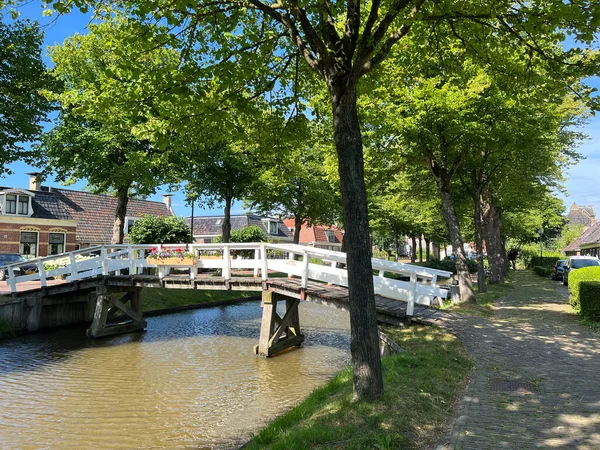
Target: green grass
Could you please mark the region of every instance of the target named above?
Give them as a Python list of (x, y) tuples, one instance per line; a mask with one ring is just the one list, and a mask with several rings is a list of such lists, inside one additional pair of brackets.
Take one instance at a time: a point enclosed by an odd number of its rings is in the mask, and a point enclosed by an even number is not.
[(254, 297), (259, 296), (261, 292), (249, 291), (229, 291), (225, 290), (221, 291), (189, 290), (182, 289), (176, 290), (172, 289), (152, 288), (144, 288), (142, 291), (142, 308), (144, 312), (176, 307), (188, 306), (235, 299)]
[(474, 315), (488, 318), (493, 316), (493, 311), (494, 301), (505, 296), (514, 291), (513, 281), (506, 281), (503, 283), (491, 284), (487, 284), (487, 292), (483, 293), (478, 293), (475, 285), (476, 304), (470, 303), (461, 303), (454, 305), (450, 305), (447, 309), (463, 314)]
[(337, 375), (329, 384), (316, 390), (304, 401), (289, 412), (275, 420), (258, 434), (243, 449), (397, 449), (413, 449), (430, 448), (441, 439), (445, 431), (445, 427), (453, 412), (454, 402), (464, 387), (467, 376), (471, 369), (471, 362), (462, 345), (455, 337), (440, 329), (433, 327), (411, 327), (407, 328), (386, 328), (385, 332), (405, 349), (403, 353), (383, 358), (385, 391), (382, 399), (373, 403), (353, 402), (352, 397), (352, 381), (350, 368)]

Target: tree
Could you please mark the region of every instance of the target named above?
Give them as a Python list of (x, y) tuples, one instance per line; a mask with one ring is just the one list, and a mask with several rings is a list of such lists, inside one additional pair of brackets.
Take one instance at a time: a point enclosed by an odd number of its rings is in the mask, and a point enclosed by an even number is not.
[(51, 103), (43, 96), (41, 91), (52, 86), (52, 80), (48, 76), (41, 58), (41, 48), (43, 36), (37, 24), (26, 21), (17, 21), (10, 24), (0, 22), (0, 162), (1, 166), (0, 174), (8, 172), (7, 165), (17, 160), (34, 161), (34, 153), (23, 148), (20, 144), (32, 141), (38, 137), (42, 130), (42, 124), (51, 108)]
[(263, 161), (264, 170), (257, 174), (257, 179), (250, 193), (245, 197), (250, 209), (266, 215), (275, 215), (294, 218), (294, 243), (299, 244), (300, 231), (303, 224), (330, 224), (338, 222), (341, 214), (339, 195), (327, 180), (324, 165), (323, 150), (318, 147), (318, 136), (302, 133), (298, 133), (296, 138), (287, 140), (286, 145), (287, 149), (278, 148)]
[(258, 172), (252, 156), (247, 148), (236, 148), (228, 142), (221, 141), (200, 152), (190, 156), (193, 162), (188, 165), (189, 170), (186, 176), (187, 181), (186, 188), (188, 196), (193, 195), (204, 200), (204, 205), (212, 208), (217, 204), (224, 204), (224, 217), (222, 225), (222, 242), (226, 243), (230, 241), (231, 225), (230, 217), (232, 204), (235, 199), (241, 199), (248, 194)]
[[(164, 44), (183, 46), (185, 55), (215, 66), (218, 81), (236, 66), (241, 66), (242, 85), (250, 79), (264, 85), (266, 71), (267, 84), (274, 86), (279, 82), (283, 93), (287, 87), (284, 74), (293, 73), (292, 62), (299, 55), (322, 81), (329, 94), (342, 197), (349, 284), (354, 392), (357, 399), (374, 400), (383, 394), (383, 381), (379, 356), (368, 222), (368, 210), (364, 176), (362, 137), (357, 107), (358, 81), (385, 61), (393, 47), (415, 29), (444, 21), (454, 24), (462, 19), (472, 22), (474, 26), (470, 36), (480, 36), (482, 26), (493, 30), (488, 37), (499, 35), (535, 50), (535, 38), (541, 34), (554, 34), (558, 38), (565, 29), (574, 31), (576, 39), (589, 42), (593, 41), (600, 5), (583, 0), (569, 2), (538, 0), (516, 7), (513, 2), (503, 1), (492, 4), (477, 2), (460, 3), (423, 0), (406, 0), (372, 1), (366, 9), (353, 0), (336, 3), (312, 2), (301, 4), (294, 0), (269, 4), (256, 0), (244, 2), (216, 1), (159, 0), (147, 1), (132, 0), (123, 2), (141, 22), (144, 31), (153, 23), (165, 23)], [(83, 8), (94, 1), (76, 0), (71, 4)], [(69, 7), (61, 1), (53, 1), (62, 11)], [(229, 80), (237, 86), (240, 80)]]
[(135, 244), (177, 244), (187, 242), (189, 238), (190, 230), (182, 218), (178, 218), (173, 216), (165, 217), (147, 215), (137, 220), (129, 231), (128, 238), (130, 243)]
[[(143, 71), (150, 78), (156, 81), (164, 70), (178, 66), (178, 54), (173, 51), (158, 49), (152, 52), (138, 52), (134, 43), (126, 39), (128, 28), (122, 19), (96, 25), (91, 23), (89, 35), (76, 35), (68, 39), (62, 44), (50, 48), (50, 56), (54, 64), (52, 75), (60, 84), (60, 88), (49, 93), (49, 98), (62, 104), (62, 110), (55, 121), (55, 127), (43, 135), (37, 149), (42, 152), (48, 172), (55, 171), (57, 180), (69, 183), (79, 179), (86, 179), (95, 192), (113, 191), (118, 199), (112, 238), (112, 243), (122, 243), (124, 236), (124, 222), (130, 190), (142, 197), (154, 193), (159, 185), (170, 179), (167, 152), (158, 149), (148, 141), (134, 136), (127, 118), (132, 116), (127, 104), (121, 103), (124, 86)], [(120, 69), (121, 58), (128, 58), (129, 67), (127, 73)], [(104, 110), (99, 109), (98, 103), (103, 105)]]

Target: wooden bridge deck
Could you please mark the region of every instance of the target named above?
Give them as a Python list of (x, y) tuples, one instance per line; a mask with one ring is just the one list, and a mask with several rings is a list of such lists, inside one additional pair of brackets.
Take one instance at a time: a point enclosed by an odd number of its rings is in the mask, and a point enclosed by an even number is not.
[[(56, 303), (61, 295), (77, 293), (94, 292), (99, 285), (110, 287), (142, 287), (176, 289), (217, 290), (262, 291), (267, 289), (286, 296), (334, 307), (347, 311), (349, 307), (348, 288), (314, 281), (308, 281), (306, 289), (301, 289), (301, 278), (271, 278), (265, 281), (258, 277), (232, 277), (228, 280), (220, 277), (202, 276), (192, 279), (186, 276), (169, 276), (161, 278), (153, 275), (135, 275), (131, 276), (107, 275), (69, 282), (58, 280), (50, 280), (47, 287), (40, 287), (39, 283), (28, 283), (20, 285), (18, 292), (12, 293), (0, 285), (0, 301), (23, 297), (41, 297), (43, 305)], [(378, 322), (396, 325), (407, 321), (426, 324), (434, 323), (444, 313), (438, 309), (416, 304), (411, 318), (406, 315), (407, 302), (388, 298), (376, 295), (376, 309)]]

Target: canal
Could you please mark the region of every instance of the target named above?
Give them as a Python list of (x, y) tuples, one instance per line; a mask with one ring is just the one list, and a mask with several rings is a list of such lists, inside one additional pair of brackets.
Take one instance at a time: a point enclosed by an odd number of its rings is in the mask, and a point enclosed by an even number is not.
[(349, 363), (349, 317), (345, 312), (315, 304), (301, 303), (301, 323), (306, 339), (303, 347), (266, 360), (253, 355), (253, 346), (258, 342), (261, 310), (259, 301), (228, 306), (208, 308), (149, 318), (146, 332), (93, 341), (85, 338), (85, 328), (61, 329), (0, 341), (0, 449), (50, 448), (55, 449), (118, 449), (175, 448), (212, 449), (236, 448), (273, 418), (292, 408), (315, 388), (322, 385)]

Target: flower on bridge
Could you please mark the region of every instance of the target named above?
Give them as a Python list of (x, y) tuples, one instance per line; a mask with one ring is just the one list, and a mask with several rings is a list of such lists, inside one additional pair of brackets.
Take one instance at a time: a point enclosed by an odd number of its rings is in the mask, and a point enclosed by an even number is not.
[(195, 258), (196, 254), (183, 248), (164, 248), (160, 249), (155, 247), (151, 249), (150, 253), (147, 256), (151, 258), (165, 259), (168, 258)]

